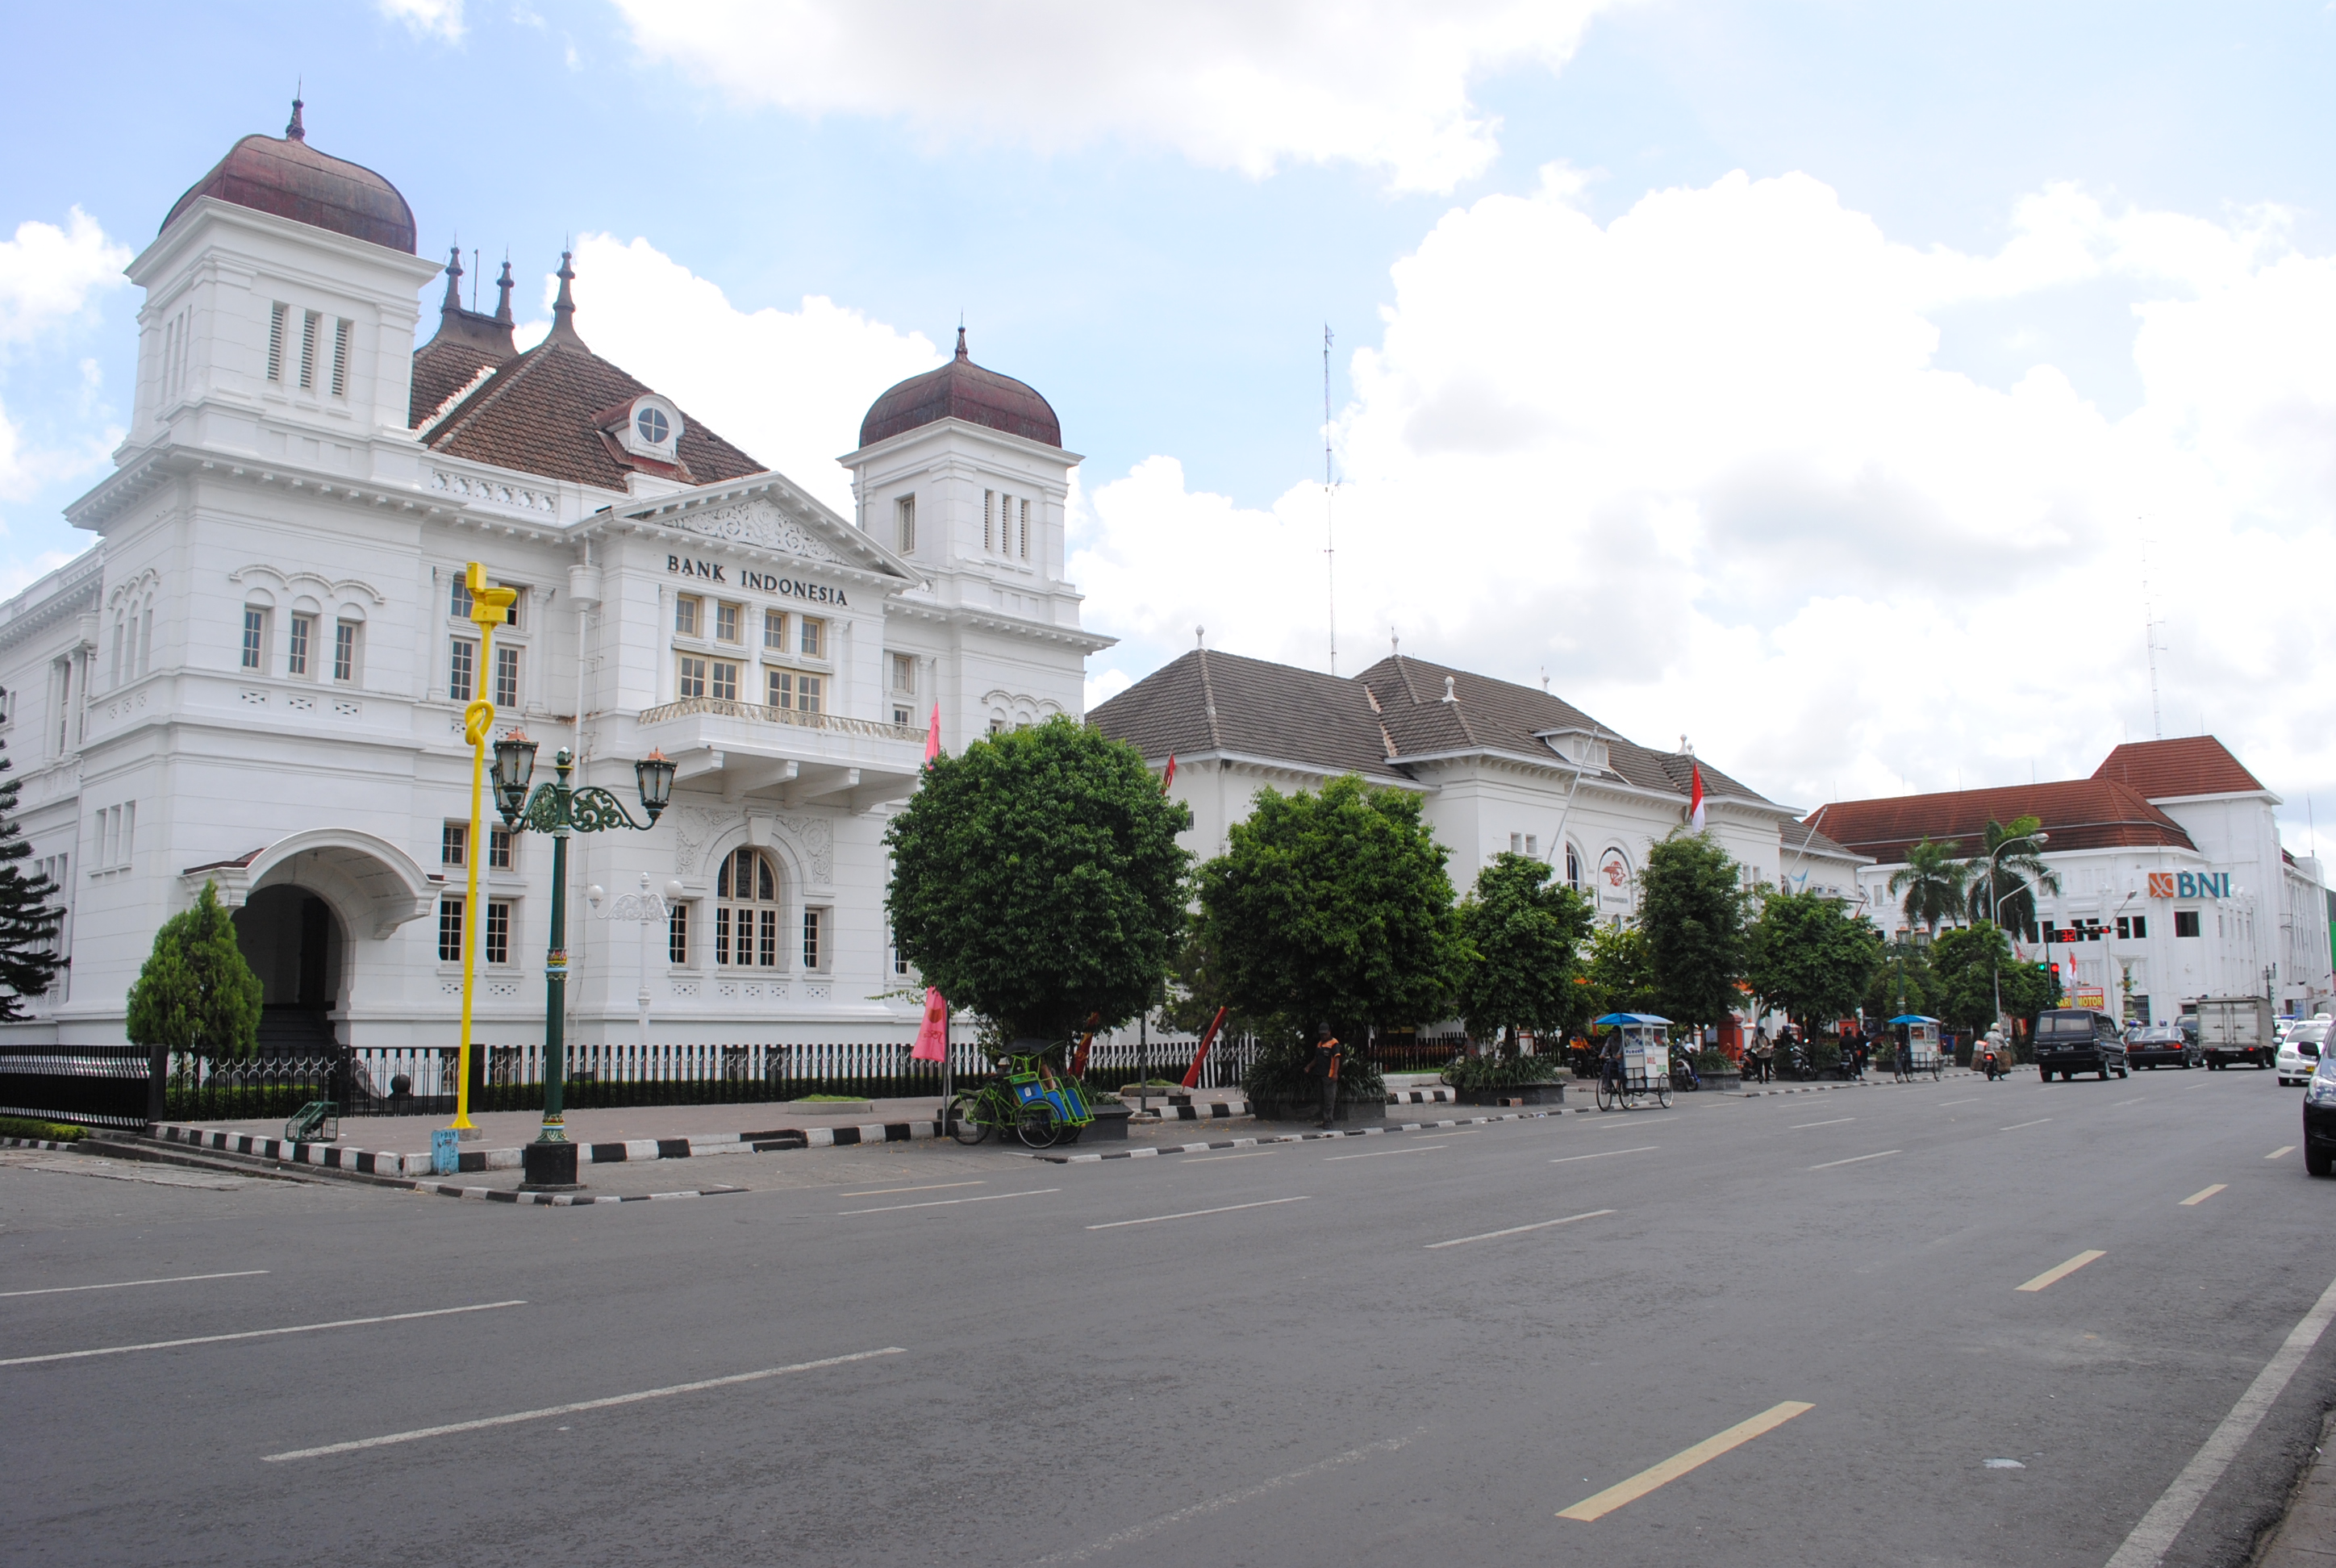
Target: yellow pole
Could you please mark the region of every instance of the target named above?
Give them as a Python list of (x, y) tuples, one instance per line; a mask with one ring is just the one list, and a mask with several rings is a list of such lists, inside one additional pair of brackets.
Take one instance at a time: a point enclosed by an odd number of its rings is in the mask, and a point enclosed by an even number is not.
[(472, 1043), (472, 1008), (476, 954), (482, 927), (479, 900), (479, 867), (484, 853), (482, 797), (485, 751), (496, 713), (487, 697), (492, 628), (507, 621), (509, 609), (517, 597), (515, 589), (488, 586), (482, 563), (466, 562), (465, 579), (472, 600), (470, 617), (480, 630), (475, 698), (464, 708), (465, 736), (473, 748), (470, 820), (465, 852), (467, 881), (463, 936), (462, 978), (456, 1114), (451, 1127), (459, 1131), (472, 1130), (467, 1104)]

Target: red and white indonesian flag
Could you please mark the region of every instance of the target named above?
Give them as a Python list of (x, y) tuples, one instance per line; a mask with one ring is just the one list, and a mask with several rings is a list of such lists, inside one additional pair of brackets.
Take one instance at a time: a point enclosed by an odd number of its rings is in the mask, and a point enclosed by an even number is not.
[(1698, 765), (1692, 765), (1692, 785), (1689, 820), (1691, 827), (1698, 832), (1704, 831), (1706, 824), (1705, 791)]
[(939, 1063), (946, 1059), (948, 1031), (948, 1007), (938, 989), (929, 986), (922, 1023), (911, 1053), (911, 1060)]

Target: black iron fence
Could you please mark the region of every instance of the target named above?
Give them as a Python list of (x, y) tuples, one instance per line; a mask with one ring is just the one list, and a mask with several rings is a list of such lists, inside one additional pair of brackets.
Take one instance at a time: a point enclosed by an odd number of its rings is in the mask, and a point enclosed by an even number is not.
[(155, 1107), (151, 1104), (151, 1064), (149, 1051), (139, 1047), (70, 1047), (0, 1044), (0, 1114), (103, 1127), (138, 1127), (153, 1118)]

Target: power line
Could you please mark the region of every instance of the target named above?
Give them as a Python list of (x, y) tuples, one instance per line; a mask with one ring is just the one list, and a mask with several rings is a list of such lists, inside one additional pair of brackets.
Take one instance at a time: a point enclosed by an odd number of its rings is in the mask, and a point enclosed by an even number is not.
[(1330, 326), (1325, 323), (1323, 341), (1323, 376), (1325, 481), (1326, 594), (1329, 620), (1329, 673), (1335, 677), (1337, 671), (1335, 592), (1335, 542), (1332, 510), (1335, 483), (1333, 470), (1331, 393), (1331, 351), (1334, 339)]

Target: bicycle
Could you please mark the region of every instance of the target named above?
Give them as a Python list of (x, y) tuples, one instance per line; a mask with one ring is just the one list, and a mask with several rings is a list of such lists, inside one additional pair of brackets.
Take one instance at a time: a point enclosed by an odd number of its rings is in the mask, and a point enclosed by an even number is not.
[(943, 1106), (943, 1124), (959, 1143), (970, 1146), (985, 1141), (992, 1131), (1013, 1133), (1027, 1146), (1037, 1150), (1075, 1141), (1094, 1118), (1077, 1080), (1057, 1076), (1042, 1055), (1016, 1055), (998, 1060), (997, 1073), (971, 1089), (959, 1091)]

